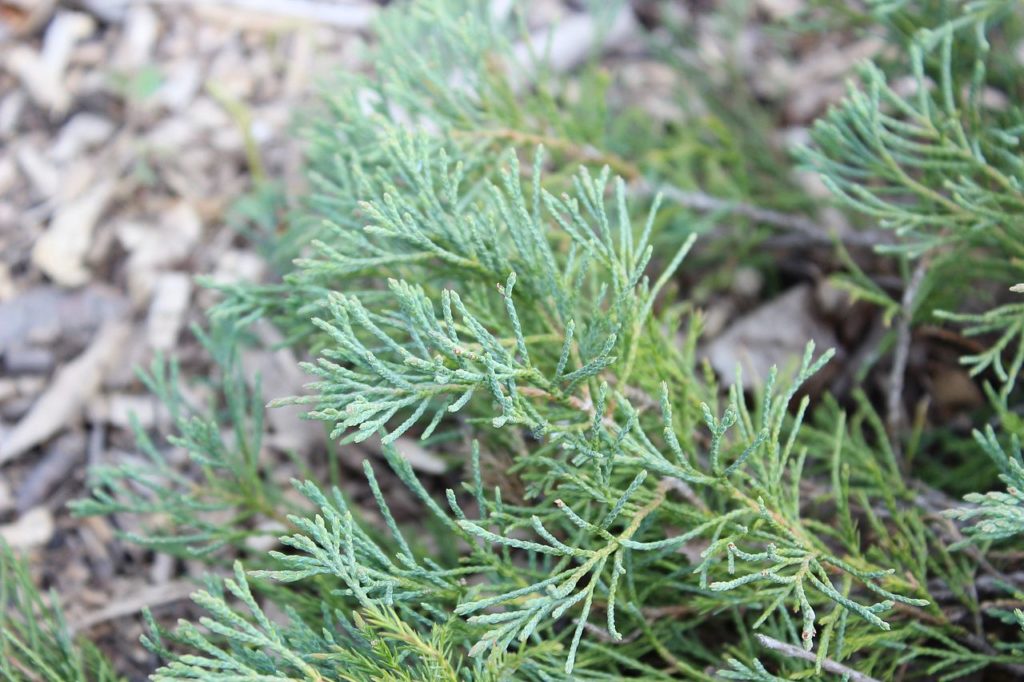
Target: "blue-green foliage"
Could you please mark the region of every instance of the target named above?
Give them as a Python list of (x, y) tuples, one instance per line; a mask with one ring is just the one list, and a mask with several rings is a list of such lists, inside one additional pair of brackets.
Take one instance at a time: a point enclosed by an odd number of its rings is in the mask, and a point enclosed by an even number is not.
[[(842, 203), (899, 235), (896, 243), (879, 245), (878, 250), (908, 259), (925, 259), (929, 269), (921, 299), (932, 304), (917, 306), (922, 320), (933, 313), (935, 307), (962, 306), (968, 282), (1004, 283), (1003, 292), (1024, 279), (1024, 158), (1021, 154), (1024, 114), (1017, 102), (1004, 106), (989, 101), (988, 69), (994, 39), (998, 50), (1007, 51), (1007, 39), (999, 31), (1020, 28), (1019, 3), (1003, 0), (942, 3), (942, 9), (923, 12), (916, 20), (952, 14), (946, 21), (919, 27), (908, 44), (909, 73), (899, 83), (874, 62), (861, 66), (859, 84), (850, 86), (848, 97), (813, 126), (813, 144), (799, 154)], [(998, 383), (998, 393), (1004, 405), (1024, 360), (1024, 307), (1013, 302), (976, 312), (940, 311), (939, 317), (965, 324), (968, 335), (999, 335), (984, 351), (963, 358), (974, 375), (992, 370)], [(904, 25), (920, 3), (899, 1), (873, 3), (881, 16), (899, 15)], [(872, 294), (860, 287), (857, 292), (870, 299)], [(1009, 352), (1011, 360), (1005, 367), (1003, 357)]]
[[(135, 514), (145, 525), (142, 532), (126, 532), (123, 536), (134, 543), (187, 557), (208, 554), (228, 545), (241, 546), (247, 538), (267, 533), (245, 527), (248, 521), (261, 517), (269, 519), (282, 518), (289, 508), (277, 486), (265, 476), (259, 458), (263, 429), (263, 410), (258, 383), (250, 390), (236, 359), (242, 340), (238, 333), (222, 328), (211, 335), (195, 330), (206, 349), (210, 352), (222, 374), (213, 405), (194, 405), (182, 394), (177, 364), (158, 357), (140, 377), (166, 410), (176, 432), (163, 443), (155, 442), (136, 422), (134, 429), (142, 458), (113, 466), (101, 465), (90, 470), (93, 497), (73, 503), (71, 508), (80, 515), (105, 514)], [(202, 473), (198, 482), (168, 454), (176, 449), (185, 454), (189, 466)]]
[[(226, 285), (207, 344), (221, 367), (220, 389), (210, 409), (185, 404), (173, 364), (156, 364), (145, 380), (169, 408), (181, 462), (139, 429), (145, 463), (94, 471), (95, 497), (76, 506), (78, 513), (139, 514), (145, 522), (128, 540), (217, 564), (271, 519), (286, 529), (275, 552), (250, 556), (194, 596), (207, 615), (168, 634), (151, 619), (146, 645), (167, 660), (157, 680), (693, 680), (890, 679), (954, 679), (988, 668), (1021, 672), (1022, 647), (1013, 641), (992, 647), (977, 629), (995, 619), (1018, 636), (1021, 613), (997, 607), (982, 615), (975, 583), (987, 543), (1017, 538), (1022, 470), (1017, 439), (1007, 454), (993, 430), (978, 439), (1002, 469), (1009, 491), (968, 498), (972, 506), (956, 512), (973, 544), (958, 543), (941, 516), (950, 502), (914, 481), (882, 420), (862, 392), (848, 414), (826, 395), (813, 409), (808, 386), (832, 355), (809, 346), (796, 365), (772, 371), (753, 394), (719, 384), (697, 356), (701, 317), (687, 306), (680, 273), (700, 224), (666, 227), (657, 203), (632, 196), (628, 182), (647, 169), (610, 152), (608, 112), (577, 112), (561, 101), (557, 76), (512, 57), (522, 25), (495, 19), (484, 2), (424, 0), (383, 15), (372, 78), (354, 75), (332, 90), (308, 124), (310, 191), (270, 255), (284, 277), (271, 285)], [(981, 103), (988, 33), (1008, 3), (977, 2), (910, 42), (914, 94), (898, 94), (881, 67), (867, 65), (861, 87), (819, 124), (806, 157), (842, 201), (897, 232), (892, 251), (908, 274), (915, 258), (935, 259), (926, 290), (950, 300), (940, 265), (968, 258), (1008, 277), (1020, 269), (1022, 195), (1016, 112), (990, 112)], [(261, 457), (262, 407), (241, 378), (234, 356), (247, 326), (258, 318), (276, 325), (308, 361), (313, 393), (278, 402), (307, 405), (341, 447), (379, 436), (385, 461), (364, 461), (362, 476), (331, 489), (309, 478), (293, 483), (307, 503), (291, 502)], [(1011, 304), (967, 318), (979, 333), (1000, 333), (994, 349), (969, 360), (978, 372), (994, 369), (996, 414), (1012, 432), (1021, 309)], [(452, 471), (423, 480), (395, 446), (413, 437), (438, 450)], [(893, 316), (908, 312), (862, 271), (850, 278)], [(425, 513), (411, 520), (393, 504), (398, 484)], [(966, 40), (976, 61), (967, 71), (951, 61)], [(902, 17), (905, 3), (874, 3), (879, 14)], [(375, 509), (353, 502), (353, 490), (366, 490)]]
[(984, 432), (975, 432), (975, 439), (997, 465), (1000, 471), (1000, 478), (1006, 485), (1006, 492), (972, 493), (964, 498), (972, 507), (950, 511), (950, 517), (972, 523), (967, 529), (968, 536), (974, 541), (999, 540), (1024, 536), (1024, 458), (1022, 460), (1020, 438), (1015, 434), (1010, 437), (1009, 454), (1000, 442), (992, 428), (988, 427)]

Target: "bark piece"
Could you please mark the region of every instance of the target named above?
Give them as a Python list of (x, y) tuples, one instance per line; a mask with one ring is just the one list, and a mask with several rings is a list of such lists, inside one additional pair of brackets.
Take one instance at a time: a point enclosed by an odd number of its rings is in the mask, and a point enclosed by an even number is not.
[(83, 459), (86, 451), (86, 437), (81, 431), (73, 431), (57, 439), (47, 453), (34, 467), (26, 477), (19, 487), (16, 500), (16, 509), (23, 513), (46, 500), (47, 495), (63, 481)]
[(99, 285), (93, 285), (79, 291), (71, 292), (51, 286), (34, 287), (0, 304), (0, 354), (10, 347), (41, 345), (48, 345), (60, 339), (73, 342), (82, 336), (82, 345), (104, 322), (120, 317), (128, 310), (127, 300), (115, 290)]

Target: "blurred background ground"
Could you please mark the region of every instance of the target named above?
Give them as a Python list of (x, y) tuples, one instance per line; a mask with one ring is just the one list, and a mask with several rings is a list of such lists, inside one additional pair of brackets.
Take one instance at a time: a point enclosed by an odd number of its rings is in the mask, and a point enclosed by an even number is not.
[[(168, 419), (133, 372), (161, 352), (181, 361), (183, 382), (200, 402), (209, 363), (189, 329), (216, 298), (194, 280), (201, 274), (220, 282), (269, 278), (268, 264), (240, 230), (248, 204), (269, 193), (293, 198), (302, 194), (302, 141), (294, 132), (296, 118), (333, 72), (370, 68), (361, 57), (378, 4), (366, 1), (249, 0), (140, 2), (127, 0), (0, 0), (0, 537), (28, 556), (39, 584), (56, 592), (74, 630), (100, 643), (130, 678), (142, 679), (157, 662), (137, 644), (143, 605), (169, 623), (188, 609), (186, 597), (205, 568), (118, 542), (114, 530), (131, 531), (129, 518), (73, 518), (65, 503), (87, 494), (87, 465), (135, 461), (139, 456), (130, 427), (131, 414), (150, 432), (166, 432)], [(614, 81), (613, 95), (669, 125), (701, 113), (694, 87), (652, 53), (644, 36), (656, 34), (669, 22), (689, 27), (692, 40), (678, 54), (723, 83), (734, 77), (766, 111), (771, 151), (783, 160), (789, 145), (806, 139), (807, 125), (843, 94), (843, 81), (857, 61), (877, 55), (883, 43), (876, 37), (836, 34), (789, 43), (767, 29), (806, 8), (802, 0), (764, 0), (724, 3), (733, 22), (725, 32), (717, 2), (634, 2), (634, 32), (606, 47), (603, 58)], [(732, 371), (739, 347), (779, 350), (757, 360), (765, 365), (801, 350), (806, 338), (847, 349), (850, 360), (832, 381), (848, 380), (870, 345), (877, 314), (849, 314), (823, 276), (831, 266), (789, 256), (783, 296), (768, 296), (764, 275), (754, 267), (729, 273), (729, 284), (706, 295), (710, 361), (724, 374)], [(304, 381), (288, 351), (269, 350), (248, 353), (245, 367), (263, 374), (266, 399), (299, 392)], [(290, 416), (272, 422), (268, 450), (313, 455), (323, 432)], [(953, 414), (982, 401), (977, 388), (951, 361), (934, 364)], [(583, 3), (537, 0), (525, 4), (529, 30), (543, 33), (581, 13)], [(776, 247), (800, 254), (830, 246), (783, 231)], [(836, 210), (824, 210), (809, 219), (842, 232), (850, 230)], [(816, 197), (824, 190), (805, 174), (794, 173), (789, 181)], [(424, 452), (419, 468), (436, 466)]]
[(137, 643), (142, 627), (134, 616), (145, 603), (168, 617), (178, 614), (191, 588), (189, 565), (117, 542), (108, 518), (71, 518), (65, 503), (86, 494), (86, 465), (124, 461), (138, 455), (128, 423), (133, 413), (147, 429), (166, 430), (166, 418), (135, 375), (133, 367), (148, 364), (156, 352), (179, 357), (187, 384), (210, 369), (187, 326), (199, 322), (213, 294), (195, 285), (194, 275), (207, 274), (220, 281), (264, 278), (266, 264), (228, 222), (232, 207), (264, 177), (293, 193), (300, 189), (301, 142), (290, 133), (297, 113), (311, 96), (314, 84), (337, 70), (359, 69), (367, 26), (379, 7), (370, 2), (54, 2), (50, 0), (0, 1), (0, 435), (0, 536), (27, 555), (40, 584), (57, 591), (73, 628), (101, 642), (128, 675), (140, 679), (155, 663)]

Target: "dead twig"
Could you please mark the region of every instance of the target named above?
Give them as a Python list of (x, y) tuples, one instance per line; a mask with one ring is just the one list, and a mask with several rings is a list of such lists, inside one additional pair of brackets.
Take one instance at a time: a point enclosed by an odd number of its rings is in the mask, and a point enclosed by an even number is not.
[(852, 232), (840, 234), (828, 233), (816, 222), (804, 216), (785, 213), (743, 202), (724, 199), (698, 191), (688, 191), (669, 185), (654, 186), (642, 180), (633, 185), (633, 190), (639, 195), (654, 195), (659, 193), (668, 200), (690, 209), (701, 212), (722, 212), (740, 216), (789, 231), (797, 233), (812, 244), (831, 245), (837, 240), (847, 245), (866, 247), (873, 247), (890, 241), (884, 233), (869, 231)]
[(197, 589), (195, 585), (188, 581), (180, 580), (146, 588), (132, 595), (116, 600), (106, 607), (87, 614), (69, 623), (69, 629), (72, 634), (80, 633), (104, 622), (135, 614), (146, 608), (154, 607), (186, 599)]
[[(767, 648), (784, 654), (791, 657), (813, 662), (817, 662), (817, 655), (810, 651), (806, 651), (797, 646), (786, 643), (762, 634), (756, 634), (755, 636), (761, 645)], [(825, 657), (820, 664), (822, 668), (832, 673), (845, 676), (852, 682), (881, 682), (875, 678), (857, 671), (842, 664)]]
[(897, 329), (897, 335), (892, 367), (890, 373), (887, 400), (887, 422), (893, 449), (899, 459), (902, 459), (902, 449), (899, 433), (904, 421), (904, 413), (902, 401), (906, 368), (911, 340), (911, 326), (913, 311), (919, 291), (928, 269), (928, 259), (922, 258), (917, 264), (905, 289), (901, 301), (901, 307)]

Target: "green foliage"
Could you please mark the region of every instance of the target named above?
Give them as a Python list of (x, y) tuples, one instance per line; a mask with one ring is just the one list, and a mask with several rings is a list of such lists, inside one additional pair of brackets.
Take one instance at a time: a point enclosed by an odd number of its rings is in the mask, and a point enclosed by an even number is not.
[[(169, 634), (151, 619), (146, 645), (166, 660), (157, 680), (644, 680), (943, 679), (1024, 669), (1020, 611), (981, 602), (979, 571), (987, 572), (1000, 596), (1022, 597), (988, 552), (991, 543), (1019, 541), (1022, 469), (1014, 387), (1023, 357), (1019, 303), (948, 313), (992, 344), (967, 362), (997, 378), (991, 394), (1000, 428), (977, 438), (1002, 471), (1009, 492), (972, 495), (951, 517), (967, 523), (968, 543), (942, 514), (956, 503), (916, 480), (913, 459), (860, 390), (844, 408), (830, 395), (811, 401), (812, 380), (833, 355), (808, 347), (796, 366), (774, 369), (753, 392), (719, 384), (697, 354), (702, 318), (680, 292), (681, 269), (704, 223), (666, 219), (659, 200), (633, 195), (630, 180), (661, 181), (672, 164), (653, 150), (672, 133), (649, 127), (628, 145), (598, 70), (583, 69), (578, 103), (539, 55), (524, 61), (514, 47), (523, 26), (491, 16), (487, 2), (424, 0), (383, 15), (372, 76), (347, 75), (308, 122), (310, 192), (277, 238), (258, 208), (277, 211), (279, 198), (267, 187), (239, 210), (253, 222), (280, 282), (223, 286), (212, 333), (200, 336), (220, 367), (209, 406), (190, 404), (173, 364), (158, 362), (143, 378), (167, 406), (175, 429), (165, 443), (137, 430), (145, 462), (93, 471), (94, 497), (76, 504), (78, 514), (136, 515), (144, 528), (126, 540), (215, 564), (243, 554), (230, 579), (212, 579), (193, 599), (208, 615)], [(1016, 108), (997, 112), (983, 103), (989, 40), (1008, 3), (976, 2), (937, 14), (945, 22), (907, 36), (914, 93), (895, 88), (882, 65), (865, 66), (861, 86), (819, 124), (804, 158), (843, 202), (896, 233), (893, 253), (907, 282), (918, 261), (930, 265), (918, 300), (899, 302), (844, 253), (848, 288), (884, 308), (885, 318), (919, 321), (952, 299), (957, 264), (984, 267), (987, 280), (1020, 282), (1024, 196), (1017, 138), (1024, 128)], [(307, 503), (293, 501), (261, 460), (262, 408), (235, 361), (249, 324), (271, 322), (307, 361), (313, 393), (273, 403), (306, 405), (341, 446), (379, 436), (386, 466), (364, 461), (363, 475), (328, 490), (301, 461), (295, 486)], [(401, 437), (433, 447), (452, 468), (444, 477), (421, 477), (395, 447)], [(923, 21), (918, 3), (873, 3), (892, 26)], [(270, 521), (284, 529), (278, 551), (251, 554), (245, 543)], [(402, 514), (386, 482), (401, 484), (425, 515)]]
[(984, 433), (975, 432), (975, 438), (988, 455), (995, 461), (1000, 471), (1000, 479), (1007, 485), (1006, 492), (973, 493), (964, 497), (966, 501), (977, 506), (950, 511), (950, 517), (964, 521), (971, 521), (972, 525), (967, 528), (968, 536), (975, 541), (1006, 539), (1024, 535), (1024, 469), (1020, 441), (1016, 434), (1011, 437), (1009, 454), (1001, 445), (993, 429), (989, 426)]
[[(1024, 362), (1024, 304), (1007, 304), (976, 314), (939, 313), (941, 317), (969, 325), (964, 330), (969, 336), (997, 335), (996, 339), (981, 352), (963, 357), (962, 361), (971, 367), (972, 376), (991, 370), (1000, 387), (993, 397), (996, 405), (1000, 408), (1005, 418), (1010, 418), (1008, 402)], [(1009, 352), (1009, 361), (1004, 360)]]
[[(895, 230), (902, 240), (892, 249), (916, 255), (943, 245), (988, 245), (1019, 256), (1021, 247), (1020, 216), (1024, 206), (1024, 168), (1019, 155), (1020, 133), (1024, 131), (1024, 119), (1014, 112), (995, 111), (985, 104), (982, 91), (985, 85), (986, 27), (1012, 3), (996, 1), (970, 4), (966, 14), (933, 30), (922, 30), (909, 49), (913, 93), (905, 95), (895, 90), (884, 72), (871, 62), (861, 69), (862, 89), (852, 89), (843, 103), (814, 125), (816, 148), (806, 150), (803, 157), (821, 173), (823, 181), (838, 197), (859, 211), (874, 217), (880, 226)], [(961, 79), (952, 66), (955, 45), (960, 48), (965, 32), (977, 42), (978, 55), (969, 79)]]
[[(991, 426), (974, 433), (975, 441), (997, 466), (1007, 492), (972, 493), (964, 497), (969, 506), (945, 510), (946, 516), (966, 523), (966, 539), (947, 543), (952, 552), (975, 544), (986, 548), (994, 541), (1018, 540), (1024, 528), (1020, 491), (1024, 476), (1020, 455), (1021, 427), (1017, 381), (1024, 359), (1024, 306), (1002, 300), (1021, 277), (1024, 197), (1024, 168), (1021, 164), (1020, 136), (1024, 129), (1024, 113), (1014, 101), (1005, 106), (991, 100), (991, 84), (1019, 97), (1015, 83), (1021, 73), (1019, 63), (1007, 67), (1002, 59), (1007, 44), (1020, 38), (1020, 17), (1017, 2), (988, 1), (941, 4), (930, 16), (924, 2), (875, 2), (874, 9), (906, 34), (911, 72), (900, 89), (878, 64), (868, 64), (860, 71), (861, 86), (852, 88), (846, 100), (814, 126), (815, 147), (804, 150), (802, 159), (821, 173), (822, 179), (840, 201), (897, 233), (898, 241), (877, 249), (900, 257), (906, 272), (914, 260), (925, 284), (909, 311), (915, 322), (931, 316), (964, 325), (964, 333), (982, 340), (982, 350), (962, 357), (972, 376), (985, 376), (993, 382), (986, 386), (1001, 434)], [(1019, 632), (1007, 634), (1015, 639), (975, 652), (974, 647), (923, 624), (916, 626), (938, 642), (908, 654), (903, 661), (936, 660), (923, 670), (944, 680), (961, 677), (998, 663), (1018, 667), (1024, 658)], [(854, 266), (847, 281), (854, 292), (885, 307), (888, 317), (906, 313), (907, 300), (897, 304)], [(962, 600), (968, 608), (1008, 624), (1019, 622), (1019, 616), (1003, 608), (978, 606), (976, 595)], [(1004, 591), (1018, 599), (1021, 591), (983, 559), (982, 566), (995, 574)], [(980, 286), (981, 296), (966, 298), (963, 294), (968, 281)], [(1009, 442), (1009, 452), (1002, 446), (1002, 433)]]
[[(131, 542), (181, 556), (197, 556), (212, 553), (227, 545), (240, 547), (248, 537), (267, 535), (267, 531), (249, 527), (254, 519), (282, 519), (289, 508), (275, 484), (263, 472), (259, 458), (263, 428), (263, 412), (258, 385), (250, 391), (236, 359), (242, 339), (238, 333), (222, 328), (209, 335), (197, 329), (196, 334), (223, 373), (216, 385), (219, 401), (207, 407), (191, 404), (182, 392), (177, 363), (156, 358), (148, 372), (140, 372), (141, 379), (166, 409), (177, 433), (168, 436), (166, 444), (154, 442), (136, 422), (134, 430), (142, 458), (113, 466), (101, 465), (90, 470), (93, 497), (72, 503), (71, 508), (79, 515), (136, 514), (145, 525), (142, 532), (121, 533)], [(178, 461), (177, 453), (183, 454), (187, 466)]]
[[(1018, 105), (1001, 106), (990, 101), (988, 72), (993, 41), (1005, 51), (1006, 35), (1019, 35), (1018, 3), (1001, 0), (941, 4), (936, 14), (948, 17), (938, 24), (928, 24), (915, 2), (874, 2), (874, 11), (899, 25), (918, 27), (908, 45), (910, 72), (896, 86), (894, 77), (872, 62), (860, 68), (860, 86), (851, 86), (847, 99), (814, 124), (814, 146), (802, 150), (801, 156), (841, 202), (899, 235), (895, 244), (879, 245), (878, 250), (907, 258), (928, 260), (928, 289), (933, 289), (934, 298), (918, 308), (928, 316), (937, 308), (963, 305), (963, 290), (969, 281), (1006, 282), (1004, 291), (1021, 279), (1024, 256), (1024, 161), (1021, 153), (1024, 113)], [(1016, 303), (991, 307), (983, 312), (941, 311), (939, 317), (967, 324), (968, 335), (1000, 335), (983, 352), (963, 358), (975, 375), (992, 369), (1000, 386), (1001, 400), (1005, 403), (1024, 359), (1024, 308)], [(857, 280), (856, 292), (871, 301), (880, 297), (873, 287)], [(1009, 367), (1004, 367), (1003, 356), (1009, 349), (1013, 354)]]
[(40, 594), (27, 568), (4, 542), (0, 540), (0, 628), (0, 678), (13, 681), (26, 680), (38, 680), (46, 682), (117, 682), (121, 679), (114, 671), (101, 653), (87, 641), (75, 641), (69, 633), (55, 593), (45, 597)]

